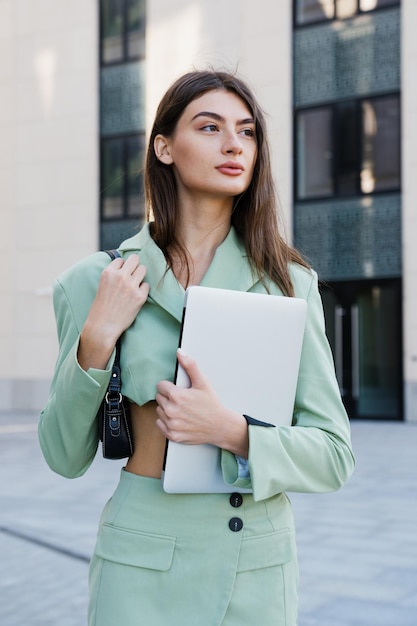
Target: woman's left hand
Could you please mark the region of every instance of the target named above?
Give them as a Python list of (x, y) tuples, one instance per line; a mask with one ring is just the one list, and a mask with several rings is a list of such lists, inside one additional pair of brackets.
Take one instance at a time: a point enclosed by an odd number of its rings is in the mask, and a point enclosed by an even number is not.
[(161, 381), (157, 386), (158, 392), (156, 396), (158, 421), (157, 425), (166, 438), (175, 442), (190, 444), (196, 444), (209, 443), (228, 450), (245, 458), (248, 454), (248, 436), (246, 420), (239, 414), (224, 407), (207, 379), (199, 369), (195, 361), (184, 354), (182, 350), (178, 350), (177, 355), (179, 363), (188, 375), (191, 385), (188, 389), (180, 388), (168, 381)]

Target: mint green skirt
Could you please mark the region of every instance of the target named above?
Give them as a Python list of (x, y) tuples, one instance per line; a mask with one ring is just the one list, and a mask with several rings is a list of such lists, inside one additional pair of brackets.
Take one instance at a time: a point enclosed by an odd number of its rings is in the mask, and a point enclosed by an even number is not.
[(164, 493), (160, 480), (141, 477), (122, 470), (119, 485), (102, 513), (94, 554), (90, 566), (89, 626), (242, 626), (260, 624), (264, 626), (295, 626), (297, 622), (297, 599), (298, 577), (293, 518), (290, 504), (285, 494), (255, 503), (251, 494), (208, 494), (174, 495)]

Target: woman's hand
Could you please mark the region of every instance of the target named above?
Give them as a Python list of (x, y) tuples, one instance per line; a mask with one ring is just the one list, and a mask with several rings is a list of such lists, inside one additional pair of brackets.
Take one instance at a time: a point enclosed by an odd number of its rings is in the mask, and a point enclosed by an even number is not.
[(230, 451), (244, 458), (248, 457), (248, 432), (246, 420), (240, 414), (225, 408), (206, 378), (199, 369), (195, 361), (178, 349), (177, 355), (179, 363), (190, 378), (191, 388), (183, 389), (168, 381), (161, 381), (157, 386), (157, 425), (166, 438), (175, 442), (190, 444), (196, 444), (209, 443)]
[(133, 322), (148, 296), (149, 286), (144, 280), (146, 273), (146, 267), (140, 264), (140, 260), (138, 254), (132, 254), (125, 261), (121, 258), (114, 259), (103, 271), (101, 275), (96, 295), (81, 333), (80, 344), (78, 352), (78, 361), (85, 371), (91, 367), (99, 369), (105, 368), (116, 342), (119, 337)]

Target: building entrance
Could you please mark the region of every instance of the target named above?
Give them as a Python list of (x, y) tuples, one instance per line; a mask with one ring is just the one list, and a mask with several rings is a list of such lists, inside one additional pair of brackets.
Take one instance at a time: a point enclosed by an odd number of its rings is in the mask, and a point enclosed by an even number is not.
[(326, 331), (333, 351), (337, 377), (345, 406), (350, 418), (380, 419), (402, 419), (402, 352), (401, 329), (401, 286), (399, 280), (383, 280), (379, 281), (336, 282), (328, 284), (321, 290), (326, 318)]

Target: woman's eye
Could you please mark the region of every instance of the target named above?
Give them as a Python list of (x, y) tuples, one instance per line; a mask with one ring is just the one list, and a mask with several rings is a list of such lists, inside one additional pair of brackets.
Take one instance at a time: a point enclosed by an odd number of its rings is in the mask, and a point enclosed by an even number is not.
[(217, 130), (217, 126), (214, 124), (206, 124), (206, 125), (202, 127), (202, 130), (210, 132), (214, 132)]
[(253, 137), (255, 136), (255, 132), (253, 128), (245, 128), (240, 131), (241, 133), (242, 134), (248, 137)]

